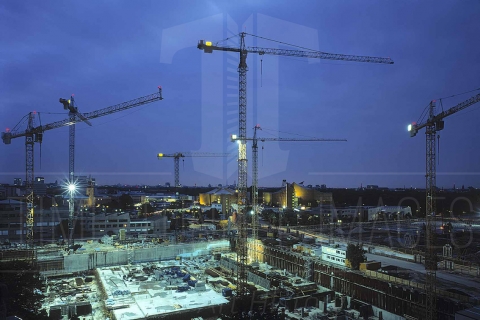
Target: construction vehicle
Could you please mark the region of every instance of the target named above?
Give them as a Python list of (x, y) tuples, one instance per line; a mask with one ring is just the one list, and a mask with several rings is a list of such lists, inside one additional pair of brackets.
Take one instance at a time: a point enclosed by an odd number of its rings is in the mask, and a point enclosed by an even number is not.
[(176, 152), (178, 153), (168, 154), (159, 153), (158, 152), (157, 157), (159, 160), (167, 157), (174, 158), (174, 167), (175, 183), (175, 187), (181, 187), (179, 179), (179, 162), (180, 158), (189, 157), (226, 157), (230, 155), (227, 153), (205, 153), (183, 152)]
[[(362, 62), (388, 64), (394, 64), (390, 58), (384, 58), (365, 56), (334, 54), (311, 50), (290, 50), (271, 48), (249, 47), (245, 46), (245, 40), (246, 32), (239, 33), (240, 41), (239, 47), (218, 46), (210, 41), (200, 40), (196, 47), (206, 53), (211, 53), (214, 51), (235, 52), (239, 53), (239, 64), (238, 68), (239, 78), (239, 135), (238, 158), (238, 205), (239, 203), (238, 218), (240, 227), (239, 230), (237, 250), (237, 295), (243, 300), (248, 295), (247, 282), (247, 274), (246, 265), (248, 256), (247, 251), (247, 231), (245, 215), (245, 207), (247, 203), (247, 153), (246, 148), (247, 128), (247, 55), (249, 53), (276, 55), (298, 57)], [(262, 37), (262, 39), (271, 40), (267, 39)]]
[(426, 221), (426, 249), (425, 256), (426, 284), (425, 288), (426, 292), (426, 312), (425, 319), (430, 320), (437, 319), (436, 310), (436, 282), (437, 256), (435, 252), (435, 234), (436, 230), (435, 215), (438, 214), (436, 207), (436, 133), (444, 129), (444, 118), (454, 114), (480, 101), (480, 94), (476, 95), (445, 111), (435, 114), (436, 100), (432, 100), (428, 107), (428, 119), (420, 123), (414, 122), (407, 127), (411, 137), (415, 137), (420, 129), (425, 128), (426, 140), (426, 209), (425, 213)]
[[(27, 230), (26, 241), (28, 247), (33, 248), (34, 207), (33, 201), (34, 201), (33, 185), (34, 181), (34, 143), (42, 143), (44, 132), (49, 130), (72, 125), (80, 121), (86, 121), (115, 113), (143, 105), (157, 101), (162, 100), (162, 88), (159, 86), (156, 93), (91, 112), (82, 114), (75, 112), (66, 119), (43, 125), (35, 126), (36, 112), (31, 112), (27, 115), (11, 130), (8, 129), (0, 135), (5, 144), (11, 144), (11, 140), (20, 137), (25, 137), (26, 157), (26, 177), (25, 181), (27, 205), (26, 226)], [(26, 130), (22, 131), (20, 127), (26, 120), (27, 126)], [(73, 229), (72, 223), (73, 217), (69, 215), (69, 227)], [(74, 150), (73, 143), (74, 139), (70, 139), (70, 151)], [(74, 185), (69, 185), (69, 191), (75, 191)], [(74, 163), (73, 154), (72, 152), (70, 160)], [(70, 240), (72, 230), (69, 230), (70, 233), (69, 238)]]

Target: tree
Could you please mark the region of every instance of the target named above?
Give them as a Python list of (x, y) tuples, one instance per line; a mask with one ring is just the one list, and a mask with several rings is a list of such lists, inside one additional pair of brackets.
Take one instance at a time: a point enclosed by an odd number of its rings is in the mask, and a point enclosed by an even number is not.
[(188, 220), (185, 219), (181, 216), (182, 215), (177, 213), (175, 216), (172, 216), (170, 224), (170, 230), (187, 230), (189, 226), (189, 224)]
[(152, 213), (156, 211), (156, 209), (151, 205), (149, 204), (151, 203), (146, 203), (142, 205), (141, 209), (141, 213), (144, 214)]
[(133, 207), (133, 200), (131, 196), (127, 194), (122, 194), (119, 198), (119, 205), (122, 210), (125, 210), (130, 208)]
[(349, 244), (347, 248), (346, 255), (346, 259), (350, 262), (351, 266), (352, 269), (357, 270), (359, 269), (360, 263), (365, 262), (367, 259), (365, 255), (366, 251), (366, 250), (363, 249), (363, 245), (361, 244)]
[(5, 296), (6, 315), (14, 315), (23, 319), (48, 319), (47, 315), (45, 310), (41, 310), (42, 304), (44, 297), (41, 292), (42, 284), (38, 268), (25, 261), (16, 261), (0, 262), (0, 282), (6, 286), (5, 290), (2, 290), (2, 301)]

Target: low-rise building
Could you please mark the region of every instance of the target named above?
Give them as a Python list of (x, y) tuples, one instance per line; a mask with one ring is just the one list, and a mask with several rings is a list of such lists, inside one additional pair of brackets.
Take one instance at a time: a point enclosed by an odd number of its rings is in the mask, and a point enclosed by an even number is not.
[[(26, 203), (21, 201), (10, 199), (0, 201), (0, 239), (4, 241), (8, 239), (9, 241), (22, 242), (26, 240), (26, 233), (27, 229), (26, 222)], [(59, 214), (50, 210), (36, 209), (33, 230), (34, 239), (39, 240), (47, 240), (54, 239), (55, 235), (55, 228), (60, 224), (61, 218)]]
[(322, 260), (335, 264), (339, 265), (346, 266), (346, 248), (339, 245), (333, 246), (333, 247), (322, 245)]
[(199, 198), (200, 205), (205, 206), (209, 206), (218, 210), (222, 214), (230, 214), (232, 210), (232, 204), (236, 204), (237, 200), (237, 196), (236, 191), (225, 187), (221, 187), (212, 190), (206, 193), (200, 193)]
[(393, 206), (382, 206), (380, 207), (372, 207), (368, 209), (368, 217), (369, 221), (376, 220), (395, 220), (404, 219), (412, 217), (411, 207)]
[(92, 237), (101, 236), (107, 234), (118, 234), (120, 229), (125, 229), (128, 233), (147, 234), (161, 235), (166, 233), (169, 227), (167, 216), (156, 215), (152, 215), (146, 218), (138, 219), (131, 218), (129, 213), (122, 212), (120, 213), (103, 213), (89, 217), (84, 217), (82, 220), (84, 228)]
[(332, 193), (322, 191), (318, 188), (315, 188), (310, 185), (306, 187), (296, 183), (287, 183), (284, 179), (282, 186), (278, 191), (272, 192), (263, 192), (263, 204), (281, 207), (294, 208), (303, 205), (310, 207), (333, 205), (333, 198)]
[(4, 199), (13, 197), (17, 197), (21, 195), (20, 190), (18, 186), (12, 186), (7, 184), (3, 184), (1, 185), (0, 186), (0, 199)]
[(107, 234), (117, 234), (119, 229), (126, 229), (130, 228), (130, 217), (128, 213), (102, 213), (89, 217), (85, 217), (82, 219), (84, 230), (93, 236), (101, 236)]

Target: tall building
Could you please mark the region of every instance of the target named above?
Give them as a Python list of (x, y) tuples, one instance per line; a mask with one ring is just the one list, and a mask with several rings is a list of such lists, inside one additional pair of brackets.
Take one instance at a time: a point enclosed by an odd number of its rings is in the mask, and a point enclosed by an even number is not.
[(14, 186), (22, 186), (22, 178), (14, 178)]

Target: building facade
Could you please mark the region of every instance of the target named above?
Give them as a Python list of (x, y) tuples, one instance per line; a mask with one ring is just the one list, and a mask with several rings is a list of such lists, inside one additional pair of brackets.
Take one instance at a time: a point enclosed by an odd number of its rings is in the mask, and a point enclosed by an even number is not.
[(278, 191), (272, 192), (263, 192), (263, 203), (267, 205), (282, 207), (294, 208), (303, 205), (310, 207), (323, 206), (333, 204), (333, 198), (332, 193), (322, 191), (318, 188), (310, 186), (305, 187), (305, 186), (295, 183), (288, 184), (284, 179), (282, 187)]
[(334, 247), (333, 247), (322, 245), (322, 260), (335, 264), (343, 266), (346, 266), (346, 248), (338, 245)]
[[(12, 242), (18, 242), (23, 243), (26, 239), (26, 204), (20, 201), (9, 199), (0, 201), (0, 239), (4, 241), (8, 240)], [(55, 238), (56, 229), (62, 219), (62, 218), (58, 212), (47, 210), (37, 209), (35, 212), (35, 217), (33, 230), (34, 240), (50, 240)], [(65, 218), (69, 217), (65, 214)]]
[(169, 228), (168, 218), (166, 216), (154, 215), (141, 219), (132, 219), (128, 213), (123, 212), (121, 213), (104, 213), (82, 218), (82, 223), (86, 232), (93, 237), (102, 236), (108, 234), (118, 234), (120, 229), (125, 229), (128, 233), (161, 235), (166, 233)]
[(235, 191), (231, 189), (223, 187), (221, 187), (212, 190), (206, 193), (200, 193), (199, 198), (200, 205), (205, 206), (215, 207), (221, 214), (230, 214), (232, 211), (232, 205), (237, 203), (237, 195)]

